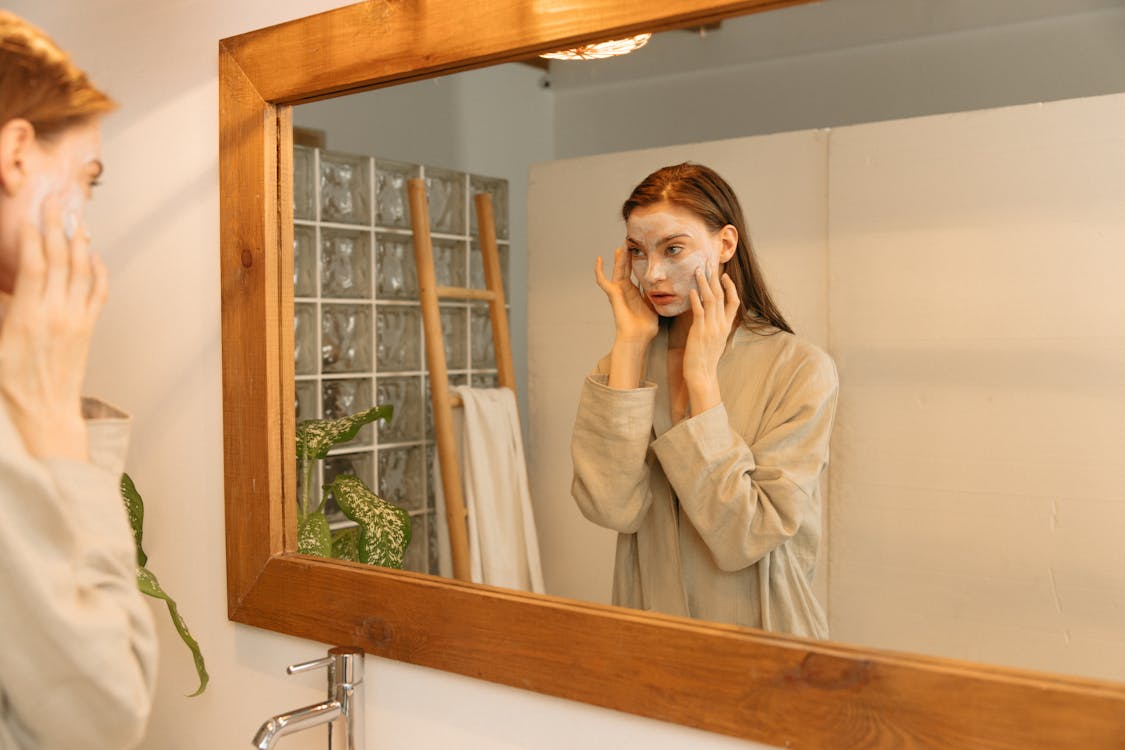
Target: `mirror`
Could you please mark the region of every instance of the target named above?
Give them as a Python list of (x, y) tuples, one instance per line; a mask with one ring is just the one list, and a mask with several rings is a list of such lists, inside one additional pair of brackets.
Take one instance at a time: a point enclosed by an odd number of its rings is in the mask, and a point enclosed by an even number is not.
[[(827, 12), (820, 7), (731, 19), (705, 34), (665, 31), (632, 56), (599, 62), (553, 63), (550, 72), (516, 62), (294, 107), (294, 128), (319, 134), (321, 149), (296, 148), (296, 246), (310, 271), (297, 270), (297, 321), (311, 307), (318, 274), (326, 291), (322, 310), (356, 302), (352, 289), (337, 291), (327, 263), (315, 269), (314, 175), (320, 174), (322, 259), (339, 255), (338, 234), (354, 235), (377, 279), (363, 283), (375, 310), (413, 311), (413, 363), (378, 355), (351, 375), (305, 375), (308, 356), (297, 360), (298, 403), (315, 407), (322, 388), (324, 412), (342, 416), (339, 386), (360, 381), (366, 399), (396, 405), (396, 424), (369, 431), (330, 460), (378, 484), (382, 496), (409, 509), (416, 521), (408, 569), (439, 573), (431, 476), (424, 456), (434, 457), (432, 428), (425, 429), (416, 285), (411, 276), (402, 172), (435, 174), (436, 188), (457, 177), (456, 226), (435, 224), (439, 269), (448, 263), (450, 280), (481, 287), (479, 256), (463, 238), (469, 194), (480, 170), (505, 179), (500, 213), (511, 203), (514, 275), (530, 280), (511, 293), (515, 327), (532, 318), (526, 350), (538, 363), (531, 373), (522, 357), (520, 382), (535, 392), (522, 409), (535, 450), (529, 453), (547, 594), (608, 604), (615, 537), (580, 517), (569, 495), (569, 434), (579, 382), (608, 345), (609, 313), (589, 277), (595, 249), (605, 254), (622, 233), (616, 210), (631, 181), (676, 158), (704, 158), (741, 187), (758, 251), (797, 331), (837, 357), (843, 380), (829, 507), (818, 592), (838, 641), (1111, 679), (1125, 679), (1125, 645), (1115, 636), (1125, 625), (1113, 612), (1125, 580), (1092, 570), (1117, 570), (1112, 533), (1124, 506), (1114, 502), (1116, 461), (1071, 443), (1074, 426), (1109, 447), (1125, 440), (1096, 414), (1121, 412), (1121, 397), (1108, 388), (1125, 369), (1102, 344), (1067, 341), (1065, 329), (1045, 340), (1057, 313), (1026, 301), (1027, 289), (1054, 284), (1053, 307), (1073, 310), (1117, 261), (1112, 231), (1101, 240), (1082, 241), (1067, 258), (1033, 250), (1052, 234), (1057, 245), (1101, 217), (1068, 206), (1097, 205), (1118, 189), (1112, 152), (1094, 169), (1085, 147), (1068, 146), (1065, 122), (1086, 135), (1098, 117), (1075, 101), (1045, 105), (1059, 128), (1050, 149), (1031, 150), (1041, 115), (1038, 108), (987, 113), (992, 128), (976, 125), (986, 113), (946, 116), (945, 127), (923, 120), (694, 142), (711, 124), (662, 128), (692, 146), (672, 147), (653, 147), (601, 155), (603, 123), (625, 111), (644, 112), (650, 100), (682, 101), (669, 54), (682, 70), (718, 49), (749, 47), (767, 17), (779, 36), (800, 36), (780, 19)], [(834, 163), (831, 195), (877, 192), (885, 184), (907, 185), (920, 202), (928, 191), (910, 177), (925, 167), (906, 155), (885, 164), (876, 181), (847, 166), (851, 144), (862, 142), (870, 154), (888, 152), (912, 136), (924, 137), (932, 154), (947, 154), (947, 166), (928, 170), (926, 182), (974, 183), (958, 165), (957, 138), (993, 152), (991, 166), (977, 162), (972, 175), (990, 186), (971, 201), (994, 229), (978, 230), (957, 249), (932, 247), (926, 236), (905, 241), (892, 275), (845, 232), (830, 237), (823, 215), (846, 216), (847, 205), (826, 208), (827, 164)], [(468, 353), (487, 336), (466, 322), (468, 306), (448, 303), (447, 356), (459, 382), (489, 376)], [(1061, 375), (1031, 387), (1021, 360), (1007, 353), (1018, 340), (1048, 361), (1089, 361), (1082, 377)], [(1050, 193), (1052, 230), (1031, 209), (1037, 196), (1020, 192), (1016, 154), (1027, 170), (1068, 186)], [(334, 218), (336, 174), (345, 166), (356, 179), (356, 213), (344, 230)], [(931, 194), (929, 221), (959, 226), (957, 208)], [(1061, 446), (1090, 460), (1080, 477), (1055, 464)], [(644, 95), (622, 92), (629, 66), (643, 69)], [(935, 483), (929, 454), (964, 467)], [(890, 207), (881, 216), (871, 204), (863, 221), (872, 227), (897, 221)], [(929, 347), (949, 354), (925, 368), (910, 363)], [(1062, 152), (1087, 179), (1085, 191), (1058, 161)], [(1113, 337), (1120, 315), (1105, 311), (1098, 325)], [(959, 310), (946, 326), (936, 310), (954, 298)], [(940, 412), (903, 399), (905, 393), (946, 404)], [(879, 355), (858, 343), (882, 327)], [(1013, 277), (1021, 253), (1035, 252), (1037, 263)], [(904, 468), (894, 473), (873, 457), (874, 446)], [(1003, 194), (1015, 217), (1003, 219), (992, 196)], [(957, 265), (975, 268), (973, 284), (960, 283)], [(1070, 489), (1050, 499), (1043, 488), (1061, 481)], [(977, 339), (986, 331), (998, 339), (992, 352)], [(888, 316), (911, 322), (886, 333)], [(1049, 441), (1020, 439), (1023, 433), (1053, 436)], [(553, 159), (559, 147), (579, 161)], [(925, 247), (930, 260), (914, 257), (913, 246)], [(315, 348), (315, 330), (297, 329)], [(374, 207), (375, 230), (363, 228)], [(582, 146), (575, 133), (593, 133)]]
[[(292, 278), (291, 256), (278, 250), (291, 242), (288, 196), (290, 105), (332, 94), (497, 62), (596, 38), (702, 22), (765, 3), (670, 2), (659, 11), (620, 10), (595, 2), (571, 4), (564, 15), (492, 0), (488, 13), (459, 14), (457, 6), (410, 8), (369, 3), (224, 40), (220, 49), (225, 440), (228, 490), (228, 592), (232, 619), (320, 640), (358, 643), (372, 653), (775, 744), (836, 745), (871, 741), (870, 730), (935, 746), (1050, 747), (1072, 743), (1077, 721), (1084, 741), (1097, 745), (1120, 731), (1124, 691), (1117, 685), (980, 667), (827, 643), (820, 643), (493, 589), (294, 555), (292, 453), (293, 372), (283, 365), (292, 346), (293, 306), (283, 283)], [(377, 12), (383, 42), (375, 53), (356, 41)], [(326, 47), (340, 52), (329, 61), (315, 51)], [(274, 62), (280, 53), (294, 63), (281, 69)], [(1033, 702), (1044, 707), (1029, 718), (1024, 708)], [(873, 723), (846, 721), (858, 711)]]

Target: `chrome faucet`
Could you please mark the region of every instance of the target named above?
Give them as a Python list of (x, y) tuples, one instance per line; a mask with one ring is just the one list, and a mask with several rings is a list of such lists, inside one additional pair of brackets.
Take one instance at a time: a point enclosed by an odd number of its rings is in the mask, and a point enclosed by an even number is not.
[(336, 647), (329, 649), (327, 657), (287, 667), (287, 673), (293, 674), (323, 667), (327, 669), (327, 700), (323, 702), (272, 717), (260, 727), (252, 742), (257, 750), (271, 750), (282, 736), (324, 724), (328, 725), (328, 750), (364, 750), (364, 723), (363, 719), (364, 691), (363, 681), (364, 653), (362, 649), (351, 647)]

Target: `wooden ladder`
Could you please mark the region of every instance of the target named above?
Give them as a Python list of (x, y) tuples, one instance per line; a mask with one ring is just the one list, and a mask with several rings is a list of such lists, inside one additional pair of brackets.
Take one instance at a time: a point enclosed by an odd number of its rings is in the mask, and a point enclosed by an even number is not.
[(464, 581), (471, 581), (470, 562), (462, 481), (454, 431), (452, 409), (462, 401), (450, 393), (439, 304), (441, 299), (488, 301), (499, 386), (516, 390), (508, 323), (491, 198), (486, 192), (474, 196), (486, 289), (438, 286), (434, 266), (428, 203), (423, 179), (408, 179), (408, 188), (414, 249), (425, 338), (426, 359), (430, 382), (435, 436), (445, 502), (445, 514), (449, 531), (454, 577)]

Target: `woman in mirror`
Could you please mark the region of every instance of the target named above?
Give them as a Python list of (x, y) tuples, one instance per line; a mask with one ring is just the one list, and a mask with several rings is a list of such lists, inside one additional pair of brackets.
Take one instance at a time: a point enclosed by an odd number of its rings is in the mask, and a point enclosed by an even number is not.
[(10, 12), (0, 11), (0, 519), (0, 748), (132, 748), (141, 740), (154, 690), (156, 644), (152, 616), (137, 587), (135, 546), (119, 489), (128, 429), (128, 418), (107, 405), (80, 397), (90, 337), (106, 297), (106, 270), (90, 251), (82, 210), (101, 172), (98, 118), (114, 106), (46, 35)]
[(642, 180), (622, 206), (627, 233), (625, 245), (615, 251), (613, 269), (608, 278), (598, 257), (595, 278), (611, 303), (616, 331), (612, 349), (583, 384), (572, 441), (574, 499), (587, 519), (618, 532), (612, 597), (617, 605), (826, 639), (827, 619), (812, 590), (821, 528), (820, 478), (825, 470), (839, 384), (834, 364), (825, 352), (795, 336), (770, 296), (749, 240), (739, 201), (728, 184), (710, 168), (689, 163), (662, 168)]

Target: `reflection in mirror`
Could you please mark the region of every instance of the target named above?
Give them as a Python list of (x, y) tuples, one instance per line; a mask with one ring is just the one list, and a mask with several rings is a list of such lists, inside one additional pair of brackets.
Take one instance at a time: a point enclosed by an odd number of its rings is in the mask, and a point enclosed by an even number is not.
[[(340, 475), (354, 475), (386, 502), (409, 513), (411, 532), (402, 567), (417, 572), (448, 575), (452, 565), (439, 518), (442, 511), (433, 471), (436, 449), (428, 378), (423, 365), (423, 332), (407, 184), (411, 178), (425, 180), (437, 284), (484, 289), (477, 220), (470, 206), (471, 194), (490, 194), (503, 268), (508, 254), (508, 185), (505, 179), (376, 157), (369, 148), (362, 153), (294, 146), (294, 258), (296, 409), (298, 420), (339, 420), (378, 405), (394, 407), (393, 417), (362, 426), (354, 438), (335, 444), (327, 458), (312, 469), (311, 484), (322, 489)], [(487, 308), (477, 302), (443, 302), (440, 314), (450, 386), (495, 387), (497, 373)], [(359, 521), (329, 493), (323, 499), (323, 510), (337, 550)], [(301, 552), (316, 553), (318, 549), (307, 545)]]
[[(514, 342), (521, 392), (531, 378), (540, 395), (521, 408), (529, 423), (535, 497), (548, 593), (608, 603), (614, 539), (582, 519), (569, 496), (569, 434), (581, 379), (612, 341), (608, 311), (591, 279), (592, 257), (608, 254), (621, 238), (620, 201), (654, 167), (688, 158), (713, 164), (735, 184), (783, 309), (797, 330), (828, 349), (841, 366), (842, 397), (826, 522), (828, 575), (817, 583), (835, 638), (857, 643), (1119, 679), (1123, 632), (1119, 547), (1107, 535), (1122, 522), (1121, 488), (1109, 454), (1124, 443), (1120, 351), (1122, 311), (1112, 306), (1120, 262), (1110, 249), (1122, 230), (1109, 207), (1120, 190), (1119, 150), (1083, 151), (1081, 129), (1114, 120), (1114, 102), (1064, 103), (1037, 109), (716, 141), (747, 131), (728, 119), (692, 130), (651, 114), (630, 134), (627, 106), (599, 112), (600, 102), (629, 98), (610, 73), (552, 73), (545, 89), (543, 71), (524, 65), (509, 65), (295, 108), (295, 124), (326, 131), (326, 152), (391, 160), (505, 180), (509, 191), (509, 264)], [(388, 496), (423, 520), (432, 516), (429, 454), (417, 452), (359, 467)], [(327, 398), (313, 386), (324, 333), (298, 291), (298, 403)], [(371, 375), (371, 402), (429, 400), (409, 379), (419, 377), (421, 366)], [(425, 446), (428, 422), (398, 415), (376, 435), (356, 438), (374, 458), (384, 431), (395, 449)], [(403, 300), (412, 281), (406, 269), (400, 278), (373, 273), (371, 299)], [(427, 525), (410, 552), (413, 569), (435, 571), (433, 531)], [(684, 82), (668, 79), (663, 98), (656, 78), (644, 81), (644, 101), (689, 101)], [(296, 253), (318, 241), (307, 233), (316, 196), (296, 202)], [(697, 147), (661, 148), (653, 139), (660, 131), (696, 133)], [(607, 86), (584, 92), (566, 88), (564, 78), (602, 75)], [(643, 145), (651, 151), (556, 161), (556, 157)], [(324, 283), (325, 269), (296, 270), (297, 289)], [(294, 169), (314, 172), (317, 152), (299, 150)], [(628, 64), (639, 66), (662, 45), (659, 35)], [(919, 113), (892, 111), (882, 99), (875, 119)], [(472, 337), (472, 322), (460, 317), (449, 326)], [(372, 229), (368, 250), (377, 265), (379, 232)], [(403, 227), (405, 218), (389, 207), (387, 225)], [(1088, 325), (1090, 336), (1075, 335), (1066, 320)], [(361, 408), (368, 393), (359, 389), (349, 397)], [(709, 36), (721, 41), (735, 21)], [(316, 335), (302, 346), (300, 327)], [(783, 22), (781, 12), (761, 25)]]

